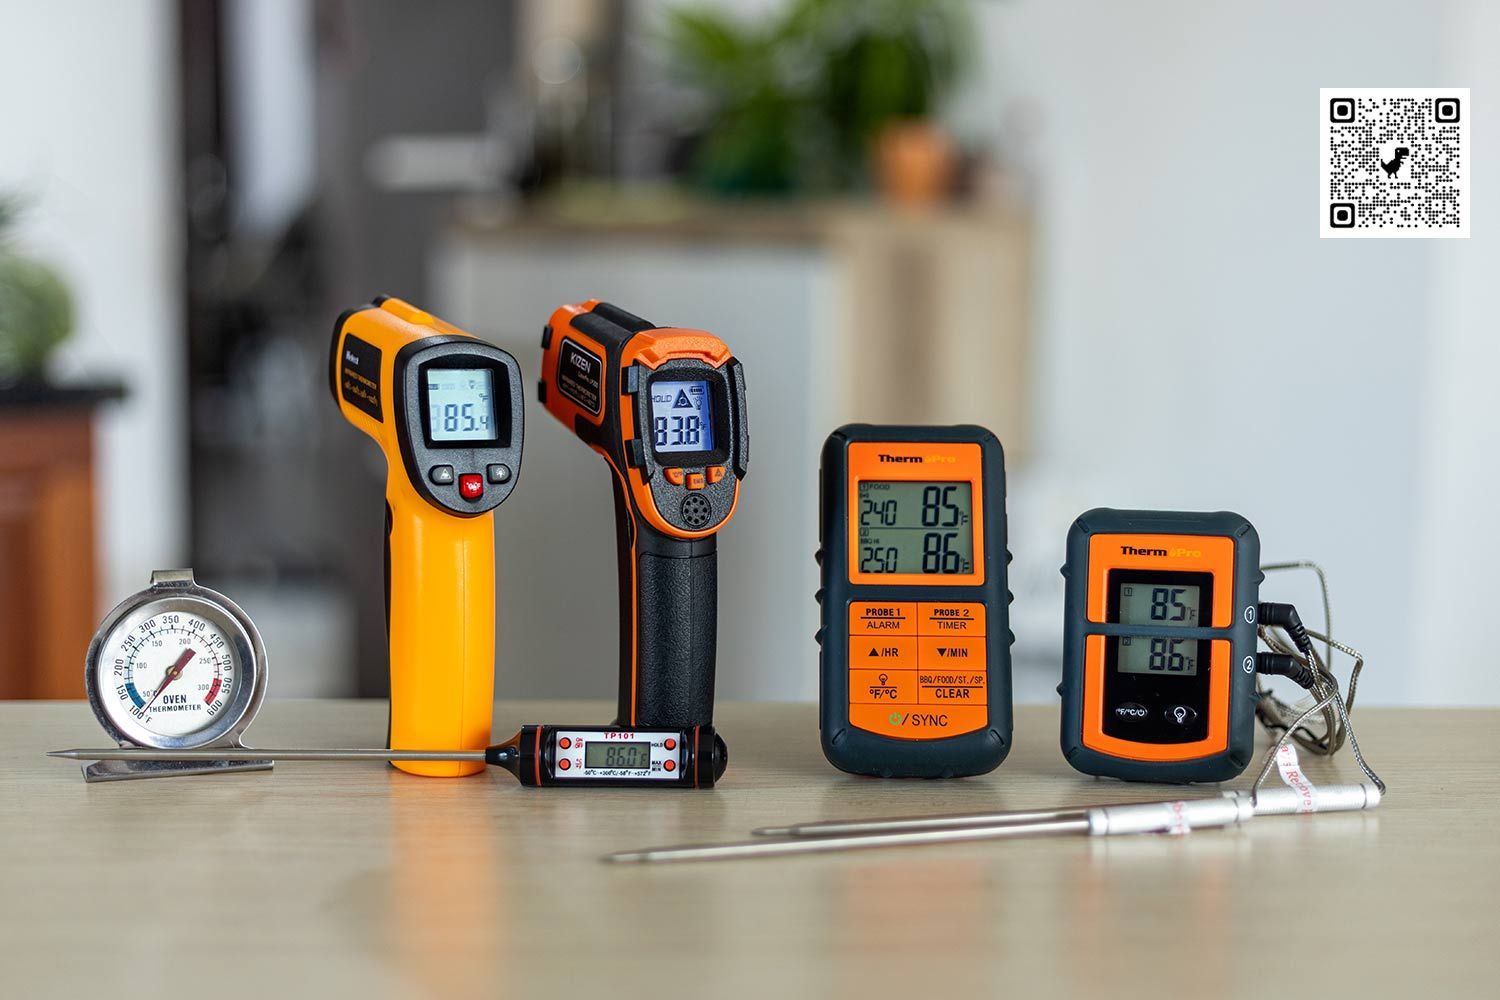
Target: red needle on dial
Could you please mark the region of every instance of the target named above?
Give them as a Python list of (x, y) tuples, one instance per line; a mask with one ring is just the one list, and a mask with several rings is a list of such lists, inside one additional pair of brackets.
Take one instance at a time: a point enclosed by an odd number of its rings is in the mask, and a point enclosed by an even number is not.
[(170, 683), (181, 676), (187, 663), (194, 657), (196, 651), (192, 648), (186, 648), (174, 663), (168, 667), (161, 682), (151, 697), (139, 711), (138, 714), (143, 716), (150, 708), (154, 702)]

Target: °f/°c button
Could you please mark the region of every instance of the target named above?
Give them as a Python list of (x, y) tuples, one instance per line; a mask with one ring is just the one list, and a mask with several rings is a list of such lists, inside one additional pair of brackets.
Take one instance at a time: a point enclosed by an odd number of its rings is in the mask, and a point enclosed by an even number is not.
[(489, 483), (494, 484), (504, 484), (510, 480), (512, 473), (508, 466), (503, 464), (489, 464), (486, 468), (486, 477)]
[(1148, 714), (1145, 706), (1134, 702), (1119, 703), (1113, 708), (1113, 713), (1117, 718), (1127, 720), (1140, 720), (1145, 718)]
[(428, 476), (430, 481), (436, 485), (450, 485), (454, 482), (455, 474), (454, 466), (448, 465), (436, 465), (430, 468)]

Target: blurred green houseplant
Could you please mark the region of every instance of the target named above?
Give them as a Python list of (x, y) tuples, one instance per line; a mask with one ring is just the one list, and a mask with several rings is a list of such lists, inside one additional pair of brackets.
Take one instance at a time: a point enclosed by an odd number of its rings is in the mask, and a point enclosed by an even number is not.
[(708, 98), (710, 120), (693, 162), (693, 180), (712, 191), (725, 194), (775, 194), (814, 190), (847, 190), (867, 178), (871, 144), (882, 128), (896, 121), (930, 118), (961, 75), (968, 61), (969, 21), (961, 0), (791, 0), (778, 15), (751, 20), (697, 3), (668, 10), (664, 38), (670, 62), (681, 79)]
[(10, 234), (20, 210), (15, 198), (0, 198), (0, 384), (43, 379), (46, 362), (54, 349), (72, 334), (74, 327), (73, 301), (68, 289), (56, 272), (46, 265), (24, 256), (14, 245)]

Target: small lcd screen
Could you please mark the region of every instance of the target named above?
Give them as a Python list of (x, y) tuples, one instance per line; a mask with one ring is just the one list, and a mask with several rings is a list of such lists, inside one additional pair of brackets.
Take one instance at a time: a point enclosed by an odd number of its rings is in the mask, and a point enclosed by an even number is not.
[(628, 742), (592, 741), (586, 744), (584, 762), (587, 768), (603, 768), (641, 770), (649, 770), (651, 763), (651, 742)]
[(713, 451), (714, 438), (710, 396), (710, 383), (702, 380), (682, 381), (657, 380), (650, 385), (652, 423), (655, 452), (663, 453)]
[(1122, 673), (1194, 676), (1198, 673), (1199, 640), (1161, 636), (1121, 636), (1119, 641), (1115, 667)]
[(973, 574), (972, 482), (861, 481), (858, 486), (858, 550), (854, 554), (860, 574)]
[(1202, 587), (1194, 584), (1181, 584), (1165, 580), (1160, 582), (1135, 579), (1121, 582), (1119, 586), (1116, 623), (1133, 625), (1161, 625), (1173, 627), (1197, 627), (1201, 625)]
[(451, 368), (429, 367), (424, 370), (428, 409), (428, 437), (431, 442), (486, 441), (498, 439), (492, 370), (488, 368)]

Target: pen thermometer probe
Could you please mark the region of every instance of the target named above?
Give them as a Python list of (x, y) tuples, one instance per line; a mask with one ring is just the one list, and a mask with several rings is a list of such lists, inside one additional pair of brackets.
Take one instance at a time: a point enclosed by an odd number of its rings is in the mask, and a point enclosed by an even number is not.
[(855, 426), (838, 428), (827, 440), (822, 455), (820, 535), (820, 729), (825, 757), (843, 771), (885, 777), (949, 777), (985, 773), (997, 767), (1009, 752), (1012, 732), (1010, 643), (1008, 608), (1004, 458), (1000, 442), (983, 427)]
[[(523, 404), (519, 367), (512, 356), (399, 299), (385, 298), (342, 315), (334, 327), (330, 360), (331, 389), (342, 416), (380, 445), (386, 461), (385, 536), (390, 692), (390, 746), (396, 750), (445, 745), (478, 752), (489, 743), (493, 695), (495, 624), (495, 551), (492, 512), (514, 489), (521, 461)], [(414, 762), (402, 759), (395, 766), (416, 774), (453, 777), (478, 773), (484, 767), (474, 762)]]
[(556, 309), (544, 330), (539, 396), (546, 409), (609, 464), (615, 506), (620, 614), (618, 726), (704, 726), (712, 723), (717, 641), (717, 532), (733, 517), (748, 463), (748, 432), (743, 368), (720, 339), (703, 331), (658, 327), (613, 305), (593, 300)]
[(1251, 760), (1254, 742), (1258, 590), (1261, 580), (1258, 534), (1239, 514), (1098, 509), (1090, 510), (1075, 521), (1068, 535), (1065, 587), (1061, 747), (1070, 764), (1083, 773), (1133, 780), (1175, 782), (1230, 780), (1240, 774)]

